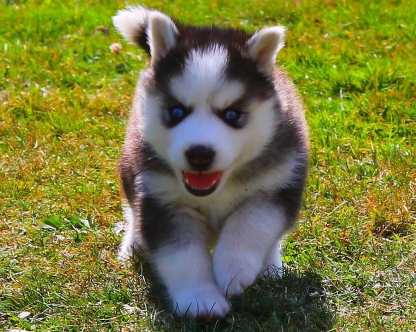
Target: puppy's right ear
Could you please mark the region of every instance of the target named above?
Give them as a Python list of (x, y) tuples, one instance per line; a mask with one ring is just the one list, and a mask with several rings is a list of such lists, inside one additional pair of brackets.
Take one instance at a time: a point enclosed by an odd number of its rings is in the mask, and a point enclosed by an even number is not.
[(276, 57), (276, 56), (279, 51), (284, 45), (284, 38), (286, 30), (283, 26), (276, 26), (272, 27), (267, 27), (261, 30), (256, 33), (248, 40), (247, 44), (249, 53), (253, 59), (257, 62), (260, 69), (267, 74), (271, 74), (272, 73)]
[(166, 15), (160, 12), (146, 9), (139, 6), (137, 7), (129, 7), (128, 9), (118, 11), (117, 15), (113, 17), (113, 22), (116, 28), (125, 39), (142, 47), (151, 57), (151, 63), (153, 64), (159, 59), (165, 56), (169, 50), (173, 48), (176, 44), (178, 36), (178, 31), (172, 20)]

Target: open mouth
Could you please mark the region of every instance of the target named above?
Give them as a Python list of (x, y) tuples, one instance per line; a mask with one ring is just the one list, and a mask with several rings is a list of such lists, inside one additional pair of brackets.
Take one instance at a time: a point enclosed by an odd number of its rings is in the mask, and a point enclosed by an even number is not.
[(188, 172), (182, 172), (183, 176), (183, 181), (186, 189), (192, 194), (196, 196), (206, 196), (214, 192), (220, 183), (222, 172), (203, 173), (199, 172), (198, 173)]

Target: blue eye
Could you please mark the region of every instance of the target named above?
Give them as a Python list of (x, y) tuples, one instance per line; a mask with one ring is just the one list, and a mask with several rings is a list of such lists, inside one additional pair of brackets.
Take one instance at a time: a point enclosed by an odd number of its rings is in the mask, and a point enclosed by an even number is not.
[(219, 117), (228, 125), (236, 129), (243, 128), (247, 121), (247, 113), (244, 112), (236, 109), (226, 109), (219, 114)]
[(183, 117), (185, 113), (185, 112), (182, 108), (178, 107), (173, 107), (172, 109), (171, 107), (170, 114), (171, 118), (175, 118), (178, 119)]
[(180, 123), (183, 119), (185, 119), (190, 112), (191, 111), (187, 108), (181, 105), (175, 105), (177, 106), (170, 107), (165, 110), (167, 111), (163, 113), (162, 119), (165, 125), (169, 128), (173, 127)]
[(224, 118), (230, 121), (235, 120), (238, 118), (238, 114), (237, 111), (233, 110), (227, 110), (224, 114)]

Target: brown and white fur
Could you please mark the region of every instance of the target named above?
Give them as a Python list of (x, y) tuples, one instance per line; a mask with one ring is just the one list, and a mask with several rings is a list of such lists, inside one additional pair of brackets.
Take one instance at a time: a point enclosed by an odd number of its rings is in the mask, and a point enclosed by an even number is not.
[(180, 315), (222, 317), (230, 310), (228, 298), (241, 293), (271, 266), (281, 270), (280, 245), (281, 239), (293, 226), (299, 214), (307, 171), (308, 133), (302, 105), (292, 82), (282, 70), (275, 66), (276, 55), (283, 46), (285, 28), (281, 26), (267, 27), (251, 35), (241, 30), (189, 26), (176, 22), (163, 13), (138, 7), (131, 7), (118, 12), (113, 19), (116, 28), (127, 40), (140, 46), (150, 54), (150, 66), (141, 73), (137, 85), (120, 164), (120, 172), (126, 200), (125, 212), (127, 227), (120, 250), (120, 258), (132, 257), (133, 249), (142, 248), (167, 288), (173, 311)]

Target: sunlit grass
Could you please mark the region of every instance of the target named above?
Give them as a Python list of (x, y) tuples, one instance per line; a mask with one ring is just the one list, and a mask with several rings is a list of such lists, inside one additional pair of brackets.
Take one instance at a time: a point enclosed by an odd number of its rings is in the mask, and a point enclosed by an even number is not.
[(416, 318), (416, 265), (416, 174), (415, 170), (416, 120), (416, 66), (414, 60), (416, 45), (416, 7), (411, 0), (395, 1), (291, 1), (287, 2), (199, 1), (143, 2), (188, 23), (238, 27), (253, 31), (265, 25), (282, 24), (288, 27), (286, 46), (277, 60), (292, 76), (306, 104), (311, 136), (310, 171), (303, 212), (297, 229), (288, 236), (284, 250), (287, 271), (282, 281), (261, 280), (241, 297), (233, 300), (233, 313), (221, 322), (199, 322), (177, 319), (165, 312), (164, 293), (145, 263), (138, 264), (139, 276), (131, 269), (122, 267), (116, 258), (120, 237), (113, 226), (122, 219), (120, 186), (117, 174), (117, 163), (122, 145), (125, 125), (138, 72), (147, 64), (147, 57), (143, 52), (123, 42), (123, 51), (118, 55), (110, 52), (109, 45), (122, 41), (111, 26), (111, 16), (126, 4), (120, 1), (1, 1), (0, 53), (0, 329), (18, 328), (33, 331), (163, 331), (281, 331), (413, 331)]

